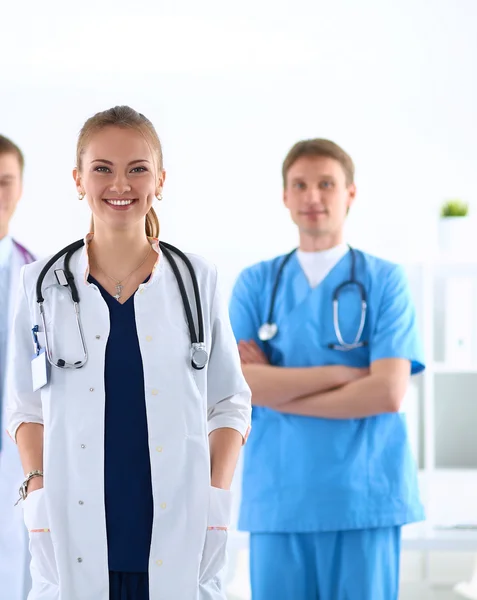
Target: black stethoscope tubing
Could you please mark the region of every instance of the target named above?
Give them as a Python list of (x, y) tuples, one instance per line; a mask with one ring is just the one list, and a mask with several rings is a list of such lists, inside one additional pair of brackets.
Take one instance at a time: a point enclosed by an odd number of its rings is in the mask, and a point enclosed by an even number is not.
[[(191, 362), (194, 369), (199, 370), (204, 368), (208, 360), (208, 355), (205, 349), (203, 314), (199, 288), (197, 278), (193, 267), (187, 256), (174, 246), (165, 242), (159, 242), (160, 248), (172, 269), (179, 288), (188, 325), (192, 351)], [(56, 363), (52, 362), (53, 366), (62, 368), (68, 366), (79, 368), (84, 365), (87, 359), (87, 354), (81, 324), (79, 320), (79, 305), (80, 299), (74, 277), (70, 269), (70, 262), (74, 253), (84, 246), (84, 240), (81, 239), (67, 246), (54, 255), (45, 265), (39, 275), (36, 285), (36, 296), (42, 318), (44, 322), (44, 298), (42, 292), (42, 286), (45, 278), (50, 269), (61, 257), (65, 255), (63, 273), (65, 280), (64, 284), (60, 281), (59, 270), (54, 270), (59, 283), (65, 287), (69, 287), (74, 305), (84, 353), (84, 359), (72, 365), (67, 364), (63, 359), (59, 359)], [(198, 325), (198, 333), (196, 330), (191, 307), (183, 280), (173, 254), (179, 256), (186, 266), (190, 274), (193, 286), (196, 306)], [(51, 358), (49, 351), (47, 358)], [(45, 329), (45, 339), (47, 334)]]

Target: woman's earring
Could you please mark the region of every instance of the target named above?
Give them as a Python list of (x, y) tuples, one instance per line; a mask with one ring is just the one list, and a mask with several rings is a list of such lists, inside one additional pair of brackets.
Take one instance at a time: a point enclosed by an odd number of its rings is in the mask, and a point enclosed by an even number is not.
[(78, 198), (81, 202), (84, 199), (85, 195), (86, 194), (80, 193), (78, 194)]
[(162, 189), (161, 192), (160, 190), (156, 197), (158, 201), (162, 201), (163, 197), (162, 193)]

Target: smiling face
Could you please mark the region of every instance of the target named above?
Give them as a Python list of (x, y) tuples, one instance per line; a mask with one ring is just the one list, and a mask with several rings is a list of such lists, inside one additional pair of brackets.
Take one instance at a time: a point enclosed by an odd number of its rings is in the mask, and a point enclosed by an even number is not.
[(73, 173), (79, 193), (85, 195), (94, 217), (95, 229), (99, 225), (108, 229), (126, 229), (140, 225), (144, 231), (145, 216), (151, 208), (155, 197), (160, 192), (166, 175), (145, 135), (137, 129), (130, 127), (106, 126), (91, 135), (82, 154), (80, 163)]
[(301, 245), (303, 249), (311, 244), (316, 249), (323, 249), (335, 246), (342, 241), (344, 224), (347, 213), (355, 197), (356, 190), (354, 184), (347, 184), (345, 172), (338, 160), (324, 156), (302, 156), (291, 165), (286, 174), (286, 183), (284, 191), (284, 203), (289, 210), (292, 219), (298, 227), (300, 234)]

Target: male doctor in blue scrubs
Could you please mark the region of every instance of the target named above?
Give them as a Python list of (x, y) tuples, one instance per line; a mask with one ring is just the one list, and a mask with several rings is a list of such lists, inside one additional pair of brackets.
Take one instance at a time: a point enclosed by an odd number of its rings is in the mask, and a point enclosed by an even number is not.
[[(274, 287), (286, 254), (243, 270), (235, 285), (230, 306), (231, 320), (240, 351), (244, 374), (252, 390), (253, 426), (244, 457), (243, 486), (239, 528), (250, 532), (252, 600), (398, 600), (401, 526), (425, 518), (418, 491), (417, 469), (409, 446), (405, 415), (399, 411), (411, 377), (425, 368), (416, 322), (415, 311), (402, 267), (350, 247), (344, 242), (343, 230), (346, 216), (356, 196), (353, 161), (340, 147), (327, 139), (299, 141), (290, 151), (283, 164), (284, 203), (299, 231), (299, 247), (288, 259), (279, 278), (271, 319), (269, 315)], [(332, 301), (339, 286), (353, 280), (339, 291), (337, 307)], [(270, 326), (258, 333), (264, 322)]]

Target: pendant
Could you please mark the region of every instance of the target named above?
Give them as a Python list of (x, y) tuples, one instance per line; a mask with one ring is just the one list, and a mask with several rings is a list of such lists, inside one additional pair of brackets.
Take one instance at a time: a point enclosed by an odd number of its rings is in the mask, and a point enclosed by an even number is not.
[(120, 284), (116, 284), (116, 293), (114, 296), (115, 299), (119, 302), (120, 297), (121, 297), (123, 286)]

